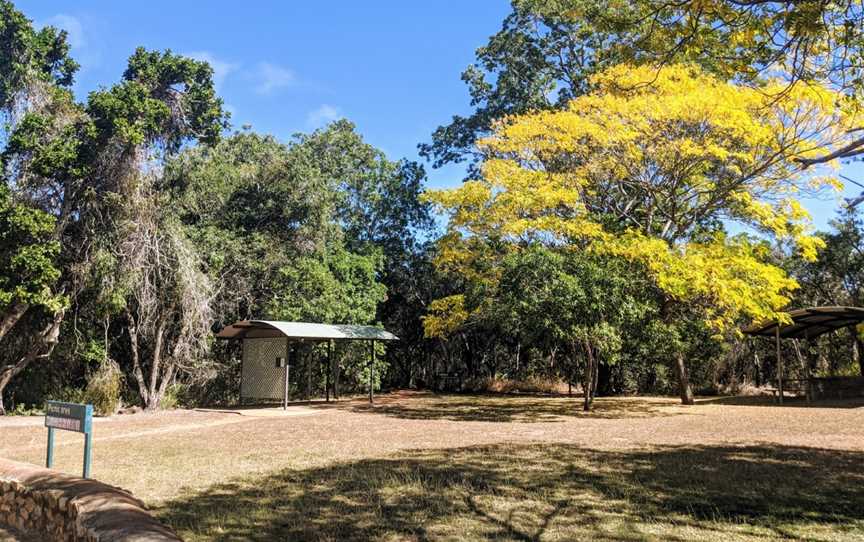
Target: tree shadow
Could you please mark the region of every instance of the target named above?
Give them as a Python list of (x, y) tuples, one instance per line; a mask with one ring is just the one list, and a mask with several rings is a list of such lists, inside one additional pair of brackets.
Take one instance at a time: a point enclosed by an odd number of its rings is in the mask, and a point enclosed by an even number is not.
[(420, 396), (406, 397), (397, 396), (392, 399), (383, 399), (372, 405), (364, 403), (353, 403), (347, 406), (353, 411), (379, 414), (396, 418), (418, 420), (474, 421), (489, 422), (560, 422), (570, 418), (616, 419), (668, 416), (685, 413), (667, 408), (678, 405), (678, 400), (611, 397), (596, 398), (591, 411), (584, 412), (581, 397), (522, 395), (501, 395), (485, 394), (463, 395), (437, 395), (425, 394)]
[(828, 408), (847, 409), (864, 408), (864, 397), (844, 399), (825, 399), (815, 400), (808, 402), (805, 397), (784, 397), (784, 401), (781, 406), (774, 397), (766, 395), (754, 395), (752, 396), (731, 396), (711, 397), (701, 398), (697, 399), (697, 404), (710, 404), (740, 406), (760, 406), (783, 407), (806, 408)]
[(305, 470), (286, 470), (264, 476), (233, 481), (165, 503), (157, 514), (188, 540), (382, 540), (501, 539), (507, 540), (584, 539), (624, 541), (649, 539), (688, 540), (695, 538), (718, 539), (734, 534), (740, 538), (840, 538), (856, 536), (864, 526), (864, 452), (767, 445), (666, 447), (653, 450), (603, 451), (562, 444), (500, 445), (406, 452), (386, 459), (367, 459)]

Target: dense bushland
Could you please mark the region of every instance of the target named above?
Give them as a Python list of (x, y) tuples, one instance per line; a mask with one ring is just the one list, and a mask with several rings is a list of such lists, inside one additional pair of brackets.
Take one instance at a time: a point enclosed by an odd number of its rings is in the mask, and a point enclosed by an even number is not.
[[(63, 30), (36, 27), (8, 1), (0, 2), (0, 108), (4, 117), (0, 204), (0, 409), (62, 397), (93, 402), (106, 414), (126, 403), (152, 409), (175, 404), (229, 403), (237, 399), (239, 370), (237, 345), (215, 343), (213, 333), (237, 319), (256, 318), (384, 325), (403, 339), (379, 355), (375, 386), (538, 391), (584, 389), (584, 409), (597, 394), (652, 393), (691, 395), (762, 385), (775, 376), (771, 344), (741, 338), (736, 329), (756, 319), (779, 317), (789, 307), (823, 304), (864, 305), (864, 224), (852, 204), (843, 209), (828, 232), (814, 232), (799, 195), (828, 193), (840, 183), (828, 162), (853, 157), (861, 146), (858, 71), (859, 48), (861, 8), (826, 3), (692, 1), (659, 6), (652, 2), (513, 1), (513, 12), (465, 72), (475, 111), (438, 129), (420, 151), (434, 166), (466, 160), (469, 178), (458, 190), (424, 192), (425, 168), (413, 161), (393, 159), (367, 143), (347, 119), (283, 142), (246, 128), (233, 131), (208, 64), (166, 51), (134, 50), (121, 77), (80, 99), (71, 90), (77, 68)], [(849, 374), (864, 366), (861, 331), (853, 328), (805, 345), (786, 343), (787, 357), (824, 374)], [(364, 352), (347, 347), (336, 352), (344, 365), (342, 391), (361, 391), (369, 384)], [(312, 346), (303, 358), (314, 393), (323, 393), (322, 350)], [(786, 28), (788, 43), (764, 41)], [(791, 51), (823, 51), (804, 60)], [(449, 219), (444, 229), (436, 227), (435, 215)]]

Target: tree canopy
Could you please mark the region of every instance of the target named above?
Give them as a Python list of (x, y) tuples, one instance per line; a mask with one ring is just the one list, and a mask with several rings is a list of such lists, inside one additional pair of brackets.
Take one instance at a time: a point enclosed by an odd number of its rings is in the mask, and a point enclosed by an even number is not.
[[(837, 164), (861, 153), (861, 7), (859, 2), (512, 0), (512, 12), (462, 75), (471, 95), (472, 111), (439, 128), (419, 150), (435, 167), (465, 160), (469, 179), (455, 189), (426, 191), (423, 164), (387, 156), (346, 119), (281, 140), (248, 127), (233, 131), (209, 63), (167, 50), (134, 49), (118, 78), (77, 97), (72, 88), (77, 68), (65, 33), (49, 26), (37, 29), (11, 2), (0, 0), (0, 109), (4, 117), (0, 151), (0, 400), (36, 403), (49, 396), (96, 402), (109, 412), (118, 399), (152, 409), (177, 402), (235, 401), (239, 376), (236, 345), (215, 344), (212, 332), (238, 319), (260, 318), (385, 325), (403, 339), (378, 359), (373, 386), (483, 388), (501, 380), (548, 390), (581, 386), (586, 410), (599, 393), (678, 392), (689, 403), (695, 391), (769, 378), (778, 371), (736, 333), (743, 322), (783, 316), (790, 304), (861, 303), (861, 218), (850, 207), (824, 232), (816, 232), (801, 197), (832, 195), (842, 186)], [(371, 375), (358, 350), (342, 350), (344, 387), (365, 388)], [(850, 342), (864, 360), (860, 329), (820, 349)], [(850, 366), (828, 363), (822, 351), (819, 370), (831, 375)], [(309, 366), (309, 379), (321, 391), (329, 381)]]
[[(565, 107), (570, 100), (591, 90), (590, 77), (618, 64), (638, 64), (660, 71), (665, 66), (689, 62), (720, 78), (758, 87), (779, 77), (786, 84), (773, 91), (782, 91), (797, 82), (825, 84), (848, 98), (848, 105), (856, 108), (862, 92), (861, 36), (864, 10), (858, 1), (834, 2), (774, 0), (751, 2), (725, 0), (666, 2), (639, 0), (634, 2), (570, 0), (512, 0), (512, 13), (505, 19), (501, 30), (477, 51), (477, 60), (463, 72), (462, 78), (468, 86), (474, 111), (468, 116), (457, 116), (434, 132), (430, 143), (420, 144), (420, 151), (438, 166), (446, 163), (480, 159), (473, 142), (491, 133), (495, 122), (506, 116)], [(864, 141), (853, 137), (846, 146), (834, 149), (834, 158), (856, 156)], [(828, 154), (800, 158), (805, 164), (827, 160)], [(477, 170), (471, 167), (470, 175), (475, 177)]]
[(617, 254), (640, 261), (653, 273), (659, 286), (672, 298), (709, 297), (714, 305), (718, 324), (728, 315), (733, 319), (742, 313), (754, 318), (771, 317), (789, 301), (783, 292), (795, 286), (780, 270), (760, 262), (759, 246), (743, 236), (729, 237), (723, 231), (721, 220), (737, 221), (795, 244), (811, 260), (823, 242), (812, 234), (809, 216), (796, 199), (799, 193), (837, 185), (833, 177), (803, 171), (794, 159), (844, 142), (846, 115), (836, 109), (832, 92), (816, 87), (803, 87), (778, 101), (750, 88), (722, 82), (689, 66), (670, 67), (655, 78), (649, 69), (620, 66), (591, 78), (597, 90), (573, 100), (566, 109), (514, 117), (502, 122), (495, 134), (479, 143), (487, 158), (482, 165), (483, 179), (468, 181), (456, 190), (432, 192), (430, 197), (450, 215), (449, 235), (445, 238), (440, 262), (457, 267), (473, 255), (464, 242), (475, 236), (520, 242), (527, 240), (587, 247), (600, 253)]
[[(665, 303), (695, 303), (703, 307), (705, 322), (719, 333), (729, 330), (739, 318), (780, 318), (797, 282), (768, 260), (768, 246), (745, 235), (728, 236), (723, 223), (737, 222), (792, 245), (807, 259), (813, 260), (824, 241), (814, 235), (806, 212), (796, 198), (802, 193), (838, 186), (830, 171), (805, 170), (795, 159), (829, 151), (832, 146), (843, 145), (857, 116), (838, 107), (835, 93), (817, 86), (797, 86), (778, 99), (749, 87), (725, 82), (688, 65), (669, 66), (657, 75), (651, 68), (620, 65), (591, 77), (592, 91), (572, 100), (564, 109), (504, 118), (492, 135), (478, 143), (484, 155), (480, 180), (469, 180), (457, 189), (431, 192), (429, 197), (449, 215), (448, 232), (442, 239), (438, 263), (446, 269), (496, 277), (497, 264), (489, 264), (490, 245), (537, 243), (589, 251), (602, 256), (620, 256), (642, 265), (665, 298)], [(445, 327), (434, 319), (427, 320), (428, 330)]]

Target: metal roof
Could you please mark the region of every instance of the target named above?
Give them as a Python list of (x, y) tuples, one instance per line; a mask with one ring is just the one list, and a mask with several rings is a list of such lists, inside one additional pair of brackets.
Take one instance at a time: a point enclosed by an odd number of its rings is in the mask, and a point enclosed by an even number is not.
[(824, 306), (795, 310), (788, 313), (792, 323), (780, 323), (776, 321), (768, 321), (753, 325), (744, 329), (743, 333), (750, 335), (774, 337), (779, 324), (779, 337), (784, 338), (814, 338), (826, 333), (842, 328), (864, 323), (864, 308), (843, 306)]
[(297, 322), (253, 320), (245, 320), (236, 322), (222, 329), (215, 337), (222, 339), (264, 338), (284, 337), (297, 339), (324, 340), (332, 339), (339, 340), (375, 340), (388, 341), (399, 340), (397, 336), (381, 328), (364, 325), (328, 324)]

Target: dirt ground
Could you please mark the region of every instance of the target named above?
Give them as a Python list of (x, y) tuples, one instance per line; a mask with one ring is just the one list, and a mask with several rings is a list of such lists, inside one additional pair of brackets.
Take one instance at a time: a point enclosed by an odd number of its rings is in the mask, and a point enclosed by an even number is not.
[[(712, 538), (719, 523), (724, 533), (745, 540), (805, 535), (816, 540), (863, 539), (864, 517), (864, 402), (774, 405), (763, 399), (702, 399), (688, 408), (669, 398), (598, 398), (595, 411), (583, 414), (577, 398), (438, 395), (404, 392), (379, 397), (372, 407), (361, 400), (292, 406), (284, 416), (279, 410), (213, 411), (180, 410), (97, 419), (94, 425), (93, 477), (134, 492), (184, 535), (193, 539), (359, 539), (406, 540), (467, 538), (564, 539), (581, 536), (619, 540)], [(46, 434), (41, 418), (0, 418), (0, 456), (38, 464), (44, 463)], [(54, 467), (73, 473), (81, 470), (82, 436), (58, 431)], [(751, 507), (769, 502), (780, 492), (811, 491), (823, 481), (825, 485), (808, 498), (783, 495), (779, 505), (753, 518)], [(420, 488), (424, 498), (442, 497), (424, 508), (400, 498)], [(707, 478), (726, 489), (700, 505), (707, 491), (698, 487)], [(603, 501), (592, 509), (566, 511), (580, 491), (586, 493), (582, 502)], [(527, 499), (535, 503), (524, 518), (503, 514)], [(353, 496), (361, 502), (339, 504), (340, 521), (328, 519), (335, 501)], [(589, 532), (569, 523), (587, 514), (597, 523)], [(253, 507), (240, 518), (231, 515), (236, 503), (245, 501)], [(739, 509), (742, 497), (754, 499), (746, 514)], [(641, 535), (624, 537), (638, 525)], [(536, 474), (524, 479), (517, 477), (534, 469)], [(548, 507), (552, 516), (536, 515)], [(615, 498), (623, 504), (608, 509)], [(269, 487), (278, 493), (258, 494)], [(488, 481), (501, 478), (500, 488)], [(445, 507), (428, 516), (431, 507)], [(399, 506), (386, 504), (398, 497)], [(844, 502), (832, 504), (832, 495)]]

